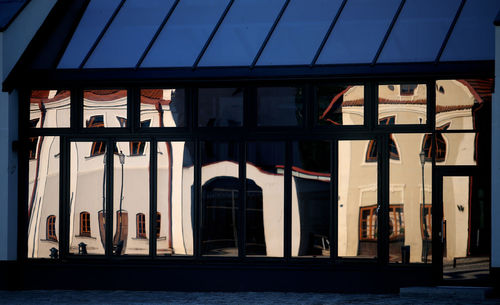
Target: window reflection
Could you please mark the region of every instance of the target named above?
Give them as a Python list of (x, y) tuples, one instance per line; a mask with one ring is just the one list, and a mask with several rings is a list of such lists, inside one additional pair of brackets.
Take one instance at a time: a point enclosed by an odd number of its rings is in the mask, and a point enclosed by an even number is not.
[(70, 115), (71, 95), (69, 90), (32, 90), (30, 98), (30, 128), (66, 128), (70, 127)]
[(102, 141), (102, 154), (88, 156), (88, 153), (94, 144), (93, 142), (71, 142), (70, 169), (70, 198), (69, 207), (70, 211), (69, 242), (69, 253), (77, 255), (83, 255), (90, 254), (104, 255), (105, 251), (106, 233), (106, 175), (105, 170), (106, 166), (105, 161), (106, 143)]
[[(113, 154), (114, 158), (114, 173), (113, 184), (114, 188), (113, 201), (113, 254), (117, 256), (122, 255), (149, 255), (149, 240), (150, 236), (149, 227), (150, 212), (149, 195), (149, 143), (145, 142), (146, 153), (139, 155), (133, 154), (131, 142), (116, 142), (118, 153)], [(133, 232), (135, 227), (137, 232)]]
[(203, 127), (231, 127), (242, 126), (243, 122), (243, 88), (200, 88), (198, 98), (198, 126)]
[[(185, 89), (142, 89), (141, 91), (140, 104), (141, 102), (140, 108), (141, 128), (154, 127), (185, 127)], [(143, 122), (151, 122), (148, 124), (143, 124)]]
[(246, 185), (246, 256), (283, 256), (284, 229), (284, 181), (283, 177), (284, 157), (284, 143), (280, 142), (251, 142), (247, 144)]
[(316, 88), (316, 96), (318, 111), (317, 125), (364, 125), (364, 86), (350, 86), (328, 85), (322, 85), (317, 87)]
[(27, 258), (50, 258), (55, 249), (57, 253), (59, 246), (58, 240), (59, 232), (59, 165), (60, 137), (42, 136), (36, 137), (38, 144), (32, 153), (33, 157), (29, 159), (28, 205), (27, 209), (28, 213), (28, 248)]
[(193, 196), (194, 180), (194, 146), (192, 142), (158, 142), (157, 160), (158, 164), (157, 181), (157, 205), (156, 226), (157, 248), (157, 255), (193, 255), (193, 226), (194, 200)]
[(407, 263), (430, 263), (432, 259), (432, 223), (430, 214), (432, 203), (432, 159), (428, 159), (428, 153), (422, 148), (422, 143), (426, 138), (426, 134), (394, 134), (393, 136), (400, 149), (401, 155), (400, 162), (390, 162), (390, 181), (389, 234), (389, 256), (390, 262)]
[(87, 128), (104, 127), (116, 127), (120, 128), (127, 127), (126, 119), (127, 117), (127, 90), (84, 90), (83, 106), (84, 126), (82, 126)]
[(395, 117), (393, 124), (426, 124), (427, 112), (427, 86), (424, 84), (386, 84), (378, 86), (378, 109), (379, 125), (388, 125), (382, 118)]
[(201, 159), (202, 167), (201, 171), (202, 179), (201, 183), (202, 187), (201, 239), (202, 237), (201, 251), (203, 255), (232, 256), (238, 256), (239, 209), (240, 190), (238, 163), (238, 148), (237, 143), (231, 142), (202, 142)]
[(294, 142), (293, 148), (292, 187), (292, 256), (305, 257), (330, 257), (330, 159), (331, 155), (330, 150), (330, 143), (325, 141), (304, 141), (302, 142)]
[(338, 142), (338, 250), (338, 257), (373, 258), (377, 257), (378, 227), (378, 214), (379, 210), (377, 180), (377, 159), (372, 162), (365, 162), (366, 151), (370, 145), (371, 140), (346, 140)]
[(302, 87), (273, 87), (271, 88), (258, 88), (257, 99), (257, 122), (258, 126), (295, 126), (302, 125), (304, 120), (303, 107), (304, 100)]

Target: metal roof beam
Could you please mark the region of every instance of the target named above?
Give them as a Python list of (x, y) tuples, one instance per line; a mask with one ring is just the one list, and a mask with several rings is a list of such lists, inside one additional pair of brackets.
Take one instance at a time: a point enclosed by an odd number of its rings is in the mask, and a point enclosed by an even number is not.
[(464, 6), (465, 6), (466, 0), (462, 0), (460, 5), (454, 18), (451, 24), (446, 36), (435, 60), (436, 65), (439, 61), (450, 37), (453, 31), (462, 11)]
[(375, 56), (372, 61), (372, 66), (375, 65), (382, 51), (397, 20), (403, 8), (406, 1), (407, 0), (402, 0), (399, 7), (395, 14), (387, 31), (379, 47)]

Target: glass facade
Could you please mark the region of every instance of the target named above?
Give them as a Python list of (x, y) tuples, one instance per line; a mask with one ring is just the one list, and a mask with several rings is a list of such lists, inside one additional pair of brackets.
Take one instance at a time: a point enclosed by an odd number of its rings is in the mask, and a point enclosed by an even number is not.
[[(348, 260), (397, 264), (429, 264), (435, 259), (436, 215), (435, 189), (439, 184), (432, 176), (440, 168), (463, 166), (476, 167), (489, 163), (484, 135), (488, 125), (485, 119), (491, 101), (492, 81), (484, 79), (406, 81), (356, 81), (349, 85), (331, 81), (254, 84), (229, 84), (225, 87), (159, 86), (140, 88), (31, 91), (29, 113), (25, 118), (28, 142), (26, 160), (29, 164), (26, 201), (27, 231), (26, 255), (30, 258), (54, 258), (57, 250), (60, 257), (144, 257), (165, 259), (222, 260), (281, 260), (341, 262)], [(459, 191), (463, 181), (455, 186), (452, 179), (446, 182), (448, 192)], [(471, 243), (470, 236), (459, 234), (457, 243)], [(52, 107), (48, 101), (64, 101), (61, 107)], [(477, 205), (470, 205), (472, 215), (480, 215)], [(79, 101), (69, 100), (70, 95), (80, 97)]]

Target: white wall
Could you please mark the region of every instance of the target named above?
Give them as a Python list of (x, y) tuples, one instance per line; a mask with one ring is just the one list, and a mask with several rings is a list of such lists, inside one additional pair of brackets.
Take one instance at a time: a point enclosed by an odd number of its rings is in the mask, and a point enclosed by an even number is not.
[[(15, 260), (17, 252), (17, 154), (12, 151), (12, 142), (18, 139), (18, 95), (15, 91), (10, 93), (0, 92), (0, 260)], [(3, 82), (17, 62), (38, 29), (56, 2), (56, 0), (32, 0), (4, 32), (0, 32), (0, 82)]]
[(496, 26), (495, 53), (495, 72), (496, 76), (495, 83), (495, 92), (493, 96), (492, 107), (492, 162), (491, 183), (492, 188), (491, 201), (491, 221), (492, 229), (491, 227), (492, 238), (491, 243), (492, 247), (491, 260), (491, 267), (500, 268), (500, 186), (500, 133), (500, 54), (500, 26)]

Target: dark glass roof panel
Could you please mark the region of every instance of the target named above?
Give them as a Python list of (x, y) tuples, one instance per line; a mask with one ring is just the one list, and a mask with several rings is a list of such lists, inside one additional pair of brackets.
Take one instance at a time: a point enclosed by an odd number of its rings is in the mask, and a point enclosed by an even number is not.
[(275, 30), (258, 61), (257, 65), (309, 65), (313, 59), (325, 35), (341, 4), (342, 0), (297, 0), (290, 2)]
[(181, 0), (165, 25), (165, 26), (142, 63), (141, 67), (191, 67), (194, 63), (229, 2), (229, 0), (213, 0), (209, 1), (197, 0)]
[(466, 3), (456, 24), (451, 36), (441, 57), (441, 61), (481, 60), (493, 60), (495, 49), (495, 29), (493, 25), (494, 20), (497, 13), (500, 9), (500, 0), (469, 0)]
[(11, 0), (7, 1), (3, 0), (1, 1), (0, 2), (0, 31), (3, 31), (5, 27), (9, 24), (16, 15), (22, 8), (23, 6), (27, 1), (28, 0)]
[(448, 31), (460, 5), (461, 0), (407, 0), (383, 49), (378, 61), (379, 63), (408, 62), (433, 62), (437, 56)]
[(285, 1), (283, 0), (236, 0), (229, 11), (201, 60), (198, 66), (248, 66), (251, 64)]
[(317, 61), (317, 64), (333, 64), (356, 63), (371, 63), (379, 47), (400, 4), (400, 0), (387, 0), (383, 1), (375, 0), (349, 0), (344, 8), (323, 49)]
[(89, 4), (69, 44), (66, 49), (64, 54), (59, 63), (58, 68), (78, 68), (110, 18), (120, 2), (120, 0), (110, 0), (106, 1), (98, 0), (92, 0)]
[(135, 67), (149, 43), (173, 4), (175, 0), (127, 0), (105, 34), (85, 65), (85, 68), (126, 68)]

